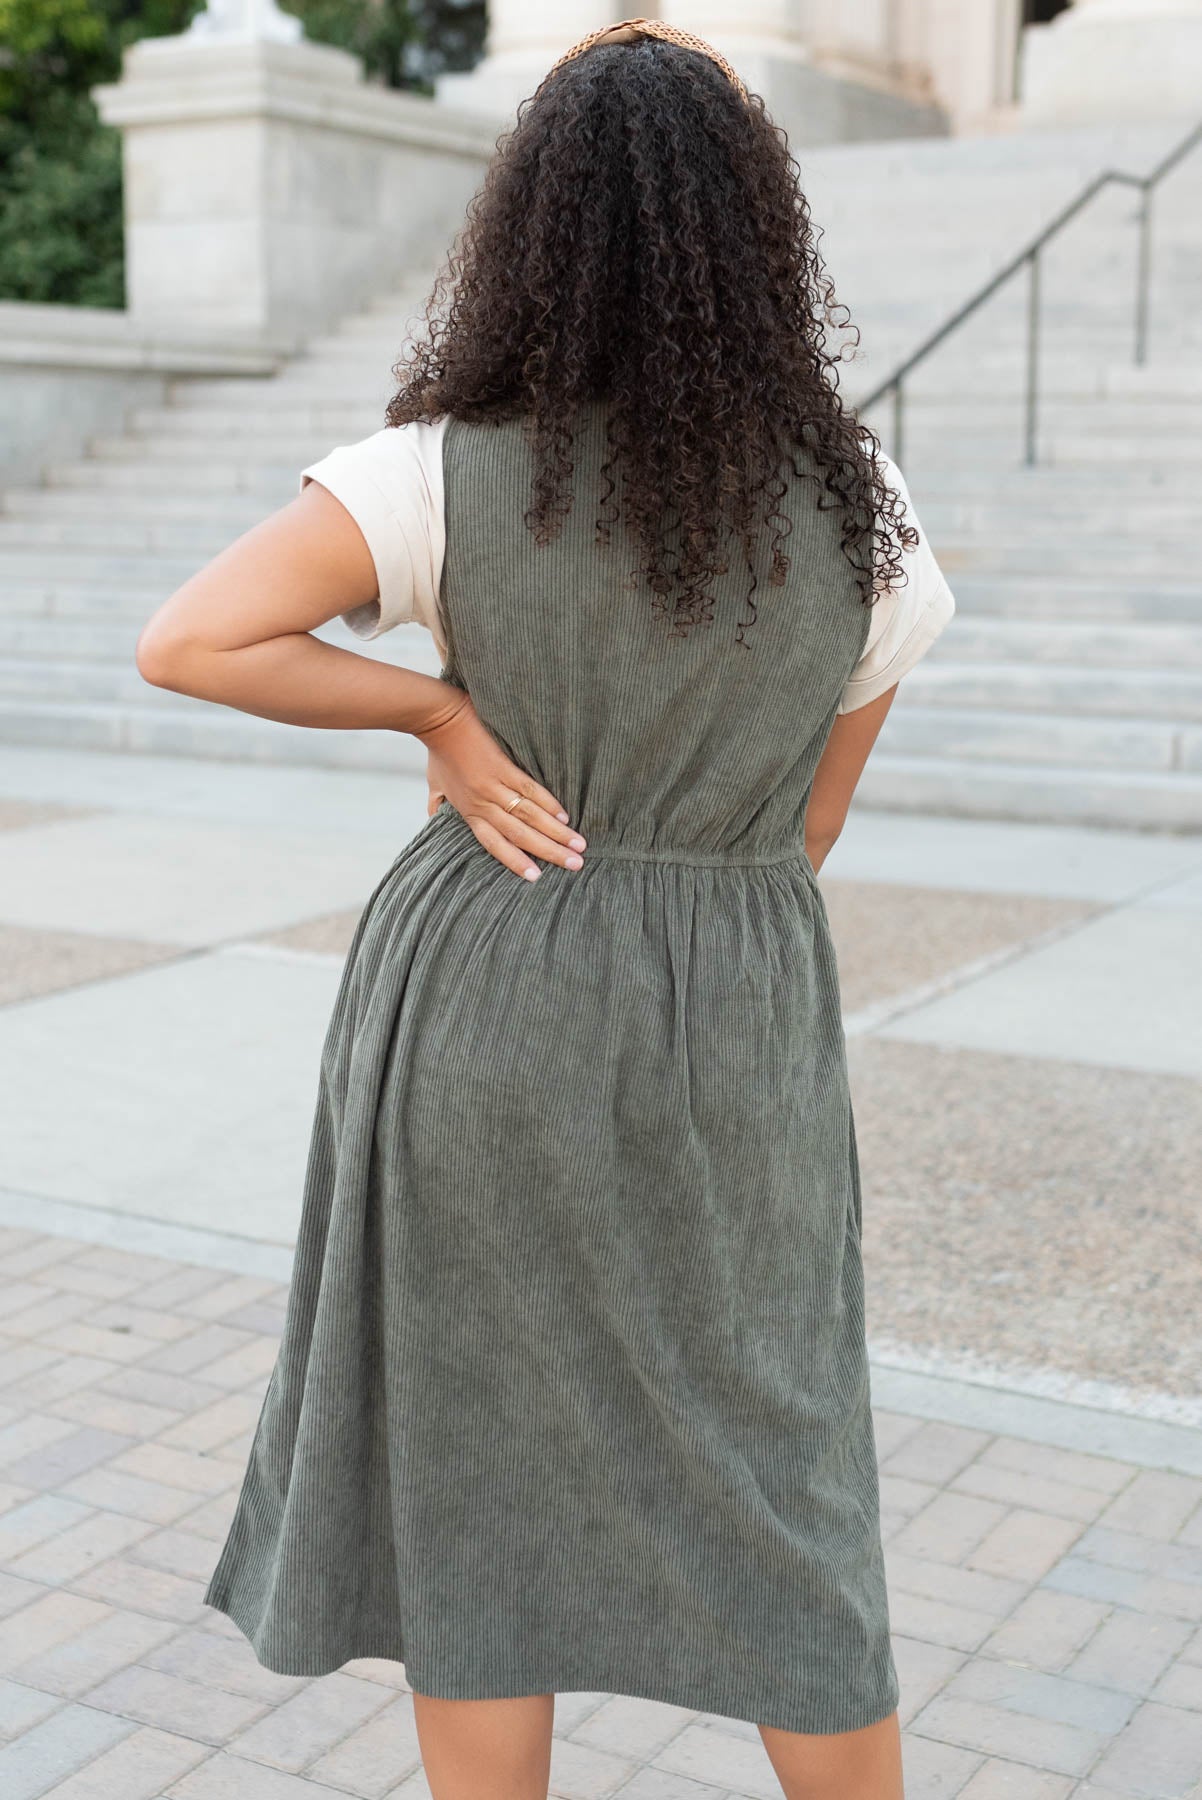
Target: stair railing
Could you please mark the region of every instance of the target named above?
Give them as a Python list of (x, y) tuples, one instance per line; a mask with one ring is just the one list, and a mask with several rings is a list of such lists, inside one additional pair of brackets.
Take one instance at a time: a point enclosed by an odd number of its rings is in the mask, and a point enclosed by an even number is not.
[(1201, 121), (1145, 176), (1119, 170), (1106, 170), (1098, 175), (1016, 255), (962, 305), (856, 407), (861, 415), (887, 398), (892, 397), (891, 454), (899, 464), (904, 454), (905, 385), (910, 375), (965, 322), (1024, 269), (1028, 271), (1028, 283), (1024, 409), (1025, 465), (1034, 466), (1038, 459), (1038, 428), (1040, 397), (1039, 362), (1042, 331), (1042, 255), (1046, 247), (1084, 210), (1100, 191), (1114, 184), (1134, 188), (1139, 194), (1134, 333), (1134, 362), (1143, 367), (1147, 359), (1152, 251), (1152, 196), (1159, 185), (1202, 141)]

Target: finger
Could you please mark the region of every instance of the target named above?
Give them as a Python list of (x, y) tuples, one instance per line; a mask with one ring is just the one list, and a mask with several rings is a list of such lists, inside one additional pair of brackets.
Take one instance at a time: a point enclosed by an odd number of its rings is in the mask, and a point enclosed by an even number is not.
[[(549, 814), (552, 821), (570, 830), (568, 814), (554, 795), (518, 766), (512, 764), (509, 777), (501, 777), (509, 789), (503, 799), (508, 800), (516, 792), (534, 807)], [(531, 815), (528, 807), (525, 814), (529, 820)]]
[(494, 802), (503, 818), (520, 821), (554, 842), (576, 851), (584, 849), (587, 841), (567, 823), (561, 821), (555, 814), (528, 796), (522, 794), (517, 804), (513, 804), (513, 790), (501, 794)]
[(541, 872), (536, 864), (498, 830), (486, 820), (477, 816), (469, 821), (477, 839), (486, 850), (515, 874), (531, 880), (537, 879)]
[[(569, 845), (556, 841), (520, 817), (518, 811), (508, 812), (503, 811), (493, 820), (500, 832), (514, 844), (545, 861), (550, 861), (571, 869), (580, 868), (583, 862), (583, 856)], [(545, 813), (536, 816), (545, 819)]]

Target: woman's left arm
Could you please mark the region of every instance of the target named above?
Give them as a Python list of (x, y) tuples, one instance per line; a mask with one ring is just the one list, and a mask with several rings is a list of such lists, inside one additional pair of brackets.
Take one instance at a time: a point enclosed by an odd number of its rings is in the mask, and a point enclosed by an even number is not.
[(859, 780), (897, 691), (896, 683), (883, 694), (849, 712), (837, 716), (816, 769), (804, 825), (806, 855), (817, 872), (841, 832)]

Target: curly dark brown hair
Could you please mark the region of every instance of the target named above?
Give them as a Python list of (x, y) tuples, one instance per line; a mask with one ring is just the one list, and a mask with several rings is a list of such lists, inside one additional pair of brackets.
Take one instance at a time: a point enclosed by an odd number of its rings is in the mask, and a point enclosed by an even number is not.
[(841, 539), (864, 601), (904, 579), (900, 553), (918, 541), (884, 472), (879, 440), (848, 411), (839, 392), (838, 364), (857, 339), (825, 269), (796, 162), (758, 95), (746, 100), (705, 54), (652, 38), (632, 44), (595, 46), (555, 70), (520, 108), (516, 125), (502, 140), (426, 309), (424, 327), (392, 372), (400, 385), (385, 413), (390, 426), (448, 414), (467, 420), (526, 419), (534, 464), (527, 523), (539, 544), (553, 539), (572, 505), (573, 423), (582, 404), (604, 402), (608, 447), (595, 527), (602, 543), (620, 518), (634, 538), (640, 575), (677, 632), (713, 617), (709, 588), (738, 544), (749, 570), (748, 616), (739, 622), (739, 642), (756, 615), (755, 545), (769, 531), (768, 582), (780, 586), (787, 571), (789, 473), (816, 483), (818, 506), (842, 509)]

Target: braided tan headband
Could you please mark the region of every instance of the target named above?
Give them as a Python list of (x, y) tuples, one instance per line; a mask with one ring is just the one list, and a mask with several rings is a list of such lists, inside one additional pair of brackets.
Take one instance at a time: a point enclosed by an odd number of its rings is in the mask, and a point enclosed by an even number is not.
[(547, 72), (546, 79), (566, 63), (597, 45), (605, 43), (631, 43), (643, 38), (656, 38), (705, 55), (720, 68), (743, 98), (747, 100), (747, 89), (729, 62), (710, 44), (698, 36), (663, 21), (639, 17), (625, 20), (593, 31), (560, 56)]

